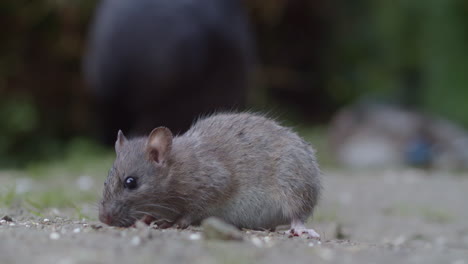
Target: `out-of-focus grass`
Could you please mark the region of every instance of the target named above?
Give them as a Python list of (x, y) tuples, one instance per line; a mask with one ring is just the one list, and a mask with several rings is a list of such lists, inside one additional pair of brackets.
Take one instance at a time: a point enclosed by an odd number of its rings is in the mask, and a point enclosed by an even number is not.
[(109, 168), (113, 158), (113, 154), (110, 149), (107, 149), (91, 141), (84, 139), (76, 139), (69, 143), (67, 147), (66, 153), (63, 158), (46, 162), (32, 163), (26, 168), (26, 172), (29, 176), (40, 179), (62, 177), (72, 177), (80, 175), (98, 175), (102, 176)]
[(313, 218), (309, 218), (308, 222), (311, 223), (317, 222), (320, 223), (325, 223), (336, 222), (339, 220), (338, 213), (336, 208), (329, 208), (327, 209), (323, 208), (319, 208), (319, 209), (315, 211)]
[(328, 127), (325, 125), (317, 125), (315, 126), (307, 125), (308, 122), (304, 121), (304, 116), (294, 109), (286, 108), (273, 102), (274, 107), (273, 108), (277, 110), (269, 110), (266, 108), (257, 108), (259, 109), (252, 108), (253, 112), (266, 113), (267, 116), (276, 120), (282, 125), (290, 128), (297, 133), (304, 139), (311, 144), (316, 151), (318, 162), (321, 168), (334, 168), (339, 167), (337, 161), (334, 159), (328, 144)]
[[(65, 155), (61, 158), (50, 161), (33, 163), (30, 164), (23, 170), (16, 171), (12, 173), (5, 172), (6, 177), (2, 181), (3, 186), (0, 186), (0, 207), (7, 208), (21, 208), (34, 215), (41, 216), (50, 208), (59, 208), (74, 209), (76, 217), (83, 218), (89, 218), (82, 210), (84, 205), (94, 205), (98, 201), (103, 184), (102, 184), (112, 163), (114, 156), (112, 149), (107, 149), (88, 140), (82, 139), (76, 139), (69, 143), (66, 147)], [(24, 181), (28, 182), (25, 187), (21, 185), (25, 185)]]
[(426, 206), (419, 206), (399, 203), (383, 210), (383, 213), (390, 216), (401, 217), (417, 217), (427, 221), (435, 223), (444, 224), (452, 222), (456, 217), (450, 212), (446, 210), (439, 208), (434, 208)]
[(12, 187), (4, 187), (4, 190), (0, 190), (0, 207), (11, 207), (16, 197), (16, 188)]
[(320, 167), (334, 168), (339, 166), (338, 165), (331, 152), (329, 146), (328, 148), (327, 128), (323, 126), (319, 126), (317, 127), (297, 127), (295, 130), (307, 141), (316, 149), (316, 154)]

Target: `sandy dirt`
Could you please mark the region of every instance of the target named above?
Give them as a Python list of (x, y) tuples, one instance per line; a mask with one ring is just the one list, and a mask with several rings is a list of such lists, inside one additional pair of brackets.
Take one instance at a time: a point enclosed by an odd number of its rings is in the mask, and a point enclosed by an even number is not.
[(20, 208), (9, 209), (0, 208), (1, 217), (8, 215), (14, 222), (0, 221), (0, 263), (57, 263), (62, 264), (85, 263), (313, 263), (433, 263), (468, 264), (468, 175), (437, 172), (428, 173), (415, 170), (403, 170), (363, 172), (325, 171), (323, 197), (314, 217), (307, 224), (322, 235), (321, 241), (299, 237), (292, 237), (276, 232), (243, 231), (244, 241), (207, 240), (203, 236), (203, 230), (199, 228), (158, 230), (146, 227), (124, 229), (108, 227), (96, 221), (73, 219), (66, 209), (55, 210), (54, 214), (45, 211), (43, 216), (34, 216)]

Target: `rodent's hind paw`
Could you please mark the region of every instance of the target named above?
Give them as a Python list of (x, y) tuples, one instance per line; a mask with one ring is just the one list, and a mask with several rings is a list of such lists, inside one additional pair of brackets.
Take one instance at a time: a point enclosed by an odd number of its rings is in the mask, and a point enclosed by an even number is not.
[(307, 235), (307, 238), (310, 238), (320, 240), (320, 236), (316, 231), (312, 229), (306, 228), (303, 221), (295, 219), (293, 219), (291, 223), (291, 227), (288, 231), (284, 232), (291, 237), (298, 236)]
[(292, 228), (288, 230), (284, 233), (292, 237), (297, 236), (307, 235), (307, 238), (320, 240), (320, 236), (316, 231), (312, 229), (302, 228)]

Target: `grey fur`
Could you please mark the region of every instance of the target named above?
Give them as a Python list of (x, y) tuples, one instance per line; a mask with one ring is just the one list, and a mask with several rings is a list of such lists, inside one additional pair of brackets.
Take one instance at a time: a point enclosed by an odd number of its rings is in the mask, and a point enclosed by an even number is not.
[[(122, 133), (119, 147), (116, 141), (117, 157), (106, 181), (100, 209), (101, 222), (106, 214), (112, 218), (106, 223), (118, 226), (129, 226), (146, 215), (182, 227), (199, 224), (202, 220), (210, 216), (216, 216), (240, 228), (261, 229), (273, 229), (279, 225), (290, 224), (292, 220), (305, 221), (312, 213), (318, 201), (321, 188), (320, 173), (313, 148), (290, 129), (279, 125), (274, 121), (259, 115), (248, 113), (231, 114), (225, 113), (198, 120), (183, 136), (174, 137), (165, 159), (159, 163), (152, 160), (147, 142), (148, 138), (125, 139)], [(138, 178), (139, 187), (134, 190), (123, 189), (123, 180), (130, 175)]]

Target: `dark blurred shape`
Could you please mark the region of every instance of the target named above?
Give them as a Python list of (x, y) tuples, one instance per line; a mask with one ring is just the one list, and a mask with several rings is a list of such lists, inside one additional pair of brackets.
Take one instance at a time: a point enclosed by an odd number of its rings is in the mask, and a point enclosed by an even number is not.
[(286, 0), (267, 1), (257, 0), (247, 0), (251, 5), (260, 57), (262, 61), (262, 81), (265, 88), (264, 96), (275, 103), (286, 106), (305, 119), (310, 122), (319, 122), (328, 121), (330, 117), (337, 107), (341, 105), (340, 99), (336, 99), (333, 92), (327, 84), (327, 80), (330, 76), (328, 65), (329, 58), (328, 53), (331, 47), (331, 38), (333, 5), (327, 1), (296, 0), (292, 1)]
[(103, 140), (107, 143), (113, 143), (118, 129), (135, 134), (148, 133), (153, 127), (166, 126), (178, 134), (188, 128), (194, 119), (201, 115), (223, 110), (242, 109), (245, 104), (247, 88), (255, 60), (253, 42), (244, 8), (239, 0), (104, 0), (98, 6), (91, 29), (88, 49), (85, 56), (84, 69), (85, 76), (96, 102), (98, 118), (97, 128)]
[(426, 168), (449, 169), (468, 169), (468, 133), (455, 123), (418, 112), (391, 105), (366, 103), (358, 103), (342, 110), (336, 115), (330, 126), (330, 141), (331, 147), (338, 161), (343, 165), (356, 168), (364, 168), (373, 167), (377, 168), (388, 167), (412, 166)]

